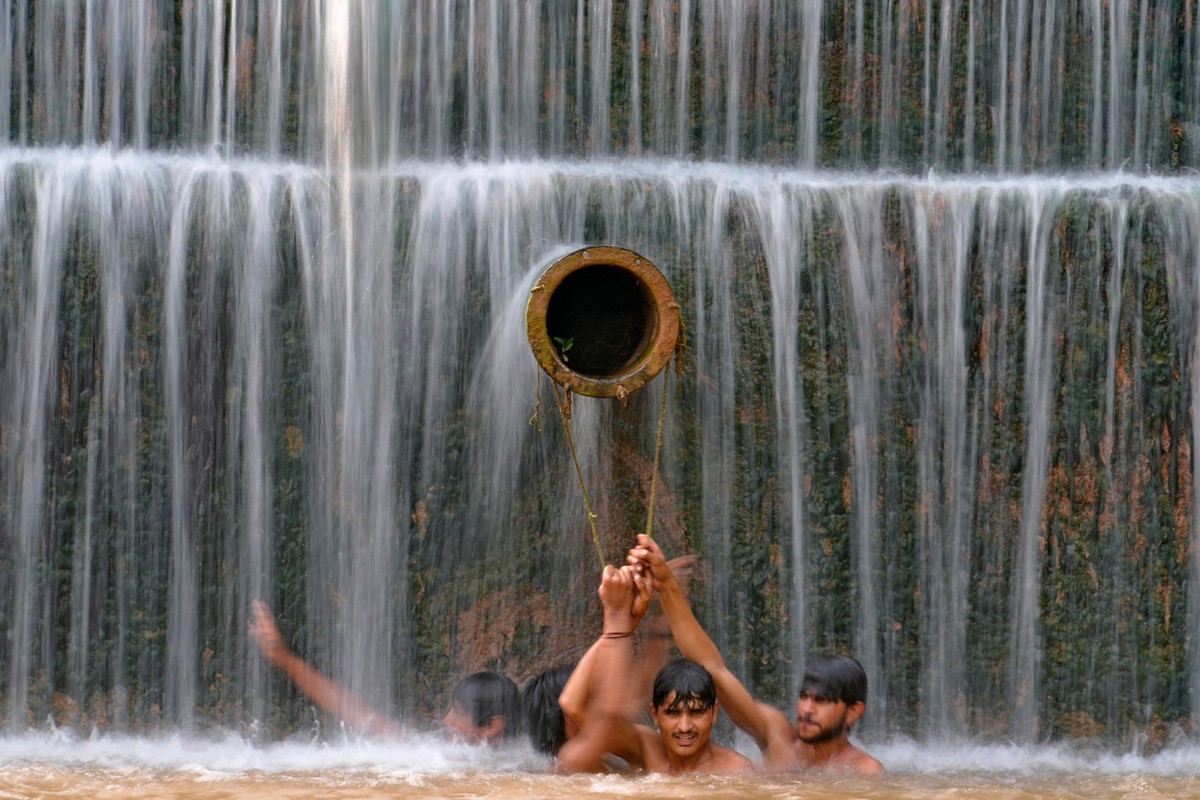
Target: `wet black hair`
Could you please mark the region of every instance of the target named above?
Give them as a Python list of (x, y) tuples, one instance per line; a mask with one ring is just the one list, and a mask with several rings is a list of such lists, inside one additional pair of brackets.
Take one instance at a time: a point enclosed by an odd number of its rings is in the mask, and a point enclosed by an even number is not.
[(841, 655), (822, 655), (810, 662), (807, 667), (801, 686), (801, 691), (824, 697), (851, 705), (857, 702), (867, 702), (867, 677), (865, 671), (859, 661), (851, 656)]
[(521, 702), (527, 731), (534, 747), (540, 752), (555, 756), (566, 740), (565, 719), (558, 699), (574, 668), (572, 665), (561, 665), (547, 670), (530, 679), (521, 691)]
[(509, 737), (518, 735), (521, 730), (520, 696), (516, 684), (506, 676), (491, 671), (481, 671), (465, 676), (454, 687), (451, 699), (453, 705), (461, 707), (476, 726), (486, 726), (494, 717), (501, 717), (506, 721), (502, 736)]
[[(652, 705), (657, 710), (674, 711), (682, 705), (695, 712), (703, 712), (713, 707), (717, 701), (715, 685), (709, 672), (700, 664), (689, 659), (682, 658), (671, 662), (660, 669), (655, 677), (652, 693)], [(664, 709), (664, 705), (673, 692), (674, 696)]]

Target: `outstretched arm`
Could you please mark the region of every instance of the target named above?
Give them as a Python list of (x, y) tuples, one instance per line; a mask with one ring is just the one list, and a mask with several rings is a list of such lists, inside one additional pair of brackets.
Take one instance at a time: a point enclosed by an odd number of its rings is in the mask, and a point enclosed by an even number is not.
[(559, 699), (563, 710), (580, 726), (580, 733), (563, 745), (558, 754), (559, 765), (568, 771), (602, 771), (604, 753), (613, 753), (637, 765), (642, 765), (641, 741), (634, 726), (625, 715), (625, 694), (630, 675), (633, 631), (649, 600), (649, 587), (638, 584), (634, 570), (628, 567), (619, 569), (606, 565), (598, 593), (604, 608), (604, 623), (601, 636), (577, 666)]
[(359, 698), (307, 663), (287, 647), (270, 610), (264, 602), (255, 599), (252, 604), (254, 619), (250, 624), (249, 633), (266, 659), (286, 674), (296, 687), (320, 707), (350, 725), (372, 734), (383, 735), (401, 735), (405, 729), (378, 713)]
[(627, 560), (652, 578), (677, 645), (684, 656), (703, 665), (713, 677), (719, 701), (734, 724), (751, 735), (761, 750), (766, 751), (772, 740), (782, 733), (786, 735), (791, 729), (788, 719), (777, 709), (757, 701), (727, 667), (717, 647), (695, 618), (687, 599), (672, 572), (660, 548), (650, 537), (639, 534), (637, 547), (630, 550)]

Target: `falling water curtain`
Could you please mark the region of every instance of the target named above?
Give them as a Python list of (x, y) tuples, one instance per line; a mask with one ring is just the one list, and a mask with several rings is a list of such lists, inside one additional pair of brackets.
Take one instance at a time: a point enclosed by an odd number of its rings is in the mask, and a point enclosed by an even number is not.
[[(304, 703), (260, 661), (244, 630), (249, 600), (265, 597), (297, 650), (379, 706), (407, 714), (436, 709), (455, 675), (487, 666), (523, 678), (584, 647), (596, 567), (561, 433), (529, 424), (539, 389), (520, 319), (531, 276), (568, 248), (606, 241), (646, 254), (673, 284), (690, 337), (678, 387), (668, 398), (654, 525), (668, 552), (702, 556), (691, 599), (735, 670), (760, 697), (789, 706), (805, 659), (830, 649), (858, 654), (872, 681), (863, 733), (1165, 741), (1200, 712), (1200, 559), (1196, 559), (1193, 402), (1196, 392), (1200, 58), (1196, 0), (957, 0), (744, 3), (733, 0), (411, 0), (202, 3), (2, 0), (0, 13), (0, 473), (0, 714), (15, 728), (45, 723), (122, 728), (255, 724), (280, 732), (310, 724)], [(645, 517), (659, 407), (644, 391), (623, 405), (577, 401), (571, 427), (611, 558)]]

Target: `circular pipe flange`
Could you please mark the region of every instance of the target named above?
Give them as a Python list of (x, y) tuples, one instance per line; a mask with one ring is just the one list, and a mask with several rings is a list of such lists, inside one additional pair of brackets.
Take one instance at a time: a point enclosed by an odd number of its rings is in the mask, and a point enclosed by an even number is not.
[(679, 329), (679, 306), (665, 277), (647, 258), (625, 248), (603, 245), (583, 248), (560, 258), (544, 271), (531, 290), (526, 312), (527, 337), (537, 361), (555, 382), (576, 393), (589, 396), (623, 398), (649, 381), (668, 363), (675, 350)]

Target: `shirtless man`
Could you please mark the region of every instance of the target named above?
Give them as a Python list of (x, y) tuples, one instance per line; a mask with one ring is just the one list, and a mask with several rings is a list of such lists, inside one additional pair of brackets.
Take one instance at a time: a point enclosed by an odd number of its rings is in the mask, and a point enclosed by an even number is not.
[[(271, 612), (265, 603), (255, 600), (252, 605), (254, 618), (248, 631), (265, 658), (286, 674), (299, 689), (320, 707), (350, 725), (370, 734), (398, 737), (409, 732), (404, 726), (379, 713), (359, 698), (303, 660), (287, 647)], [(468, 743), (495, 743), (520, 733), (520, 701), (517, 686), (508, 678), (495, 672), (476, 672), (461, 679), (452, 691), (451, 706), (441, 720), (443, 731)]]
[(751, 761), (736, 751), (713, 743), (709, 737), (717, 716), (717, 700), (712, 678), (699, 664), (685, 659), (673, 662), (657, 672), (650, 711), (658, 730), (630, 722), (625, 706), (625, 690), (631, 679), (632, 635), (649, 601), (649, 587), (636, 578), (635, 569), (606, 566), (598, 592), (604, 609), (603, 633), (578, 666), (558, 699), (565, 714), (577, 724), (580, 733), (567, 741), (558, 754), (559, 767), (572, 771), (599, 771), (605, 768), (604, 753), (611, 753), (648, 772), (687, 773), (739, 773), (752, 769)]
[(769, 772), (800, 768), (825, 767), (850, 770), (865, 774), (875, 774), (884, 771), (882, 763), (848, 741), (848, 729), (865, 711), (867, 678), (858, 661), (847, 656), (824, 656), (814, 661), (806, 673), (797, 702), (795, 723), (790, 722), (783, 712), (755, 700), (744, 686), (727, 668), (717, 647), (700, 626), (657, 544), (648, 536), (638, 535), (638, 546), (630, 550), (627, 560), (645, 576), (651, 577), (677, 644), (683, 654), (703, 665), (711, 674), (716, 686), (716, 694), (734, 723), (753, 737), (763, 756), (763, 765)]
[[(558, 700), (576, 667), (572, 664), (563, 664), (546, 670), (530, 679), (520, 690), (526, 731), (535, 750), (555, 758), (562, 746), (580, 731), (574, 720), (565, 716)], [(657, 615), (646, 624), (639, 625), (643, 632), (636, 675), (624, 690), (626, 717), (632, 719), (640, 715), (646, 698), (651, 696), (657, 672), (667, 661), (670, 635), (669, 626), (661, 615)], [(667, 563), (680, 586), (686, 594), (696, 557), (688, 555), (671, 559)], [(595, 658), (582, 659), (585, 670), (590, 670)], [(587, 688), (588, 681), (582, 672), (577, 684)]]

